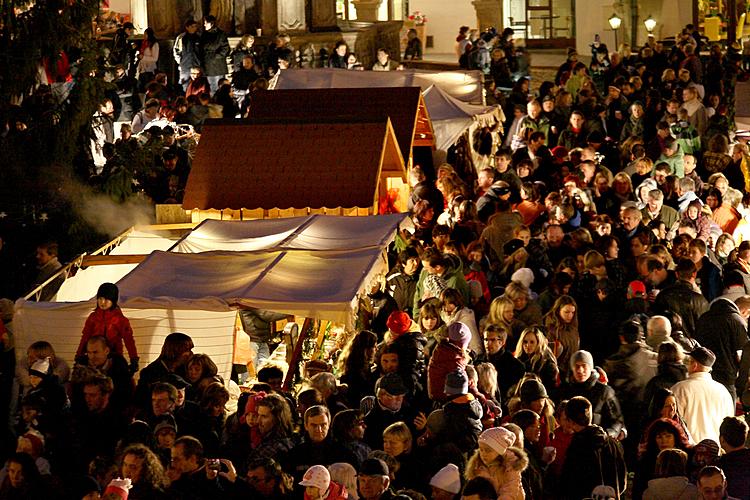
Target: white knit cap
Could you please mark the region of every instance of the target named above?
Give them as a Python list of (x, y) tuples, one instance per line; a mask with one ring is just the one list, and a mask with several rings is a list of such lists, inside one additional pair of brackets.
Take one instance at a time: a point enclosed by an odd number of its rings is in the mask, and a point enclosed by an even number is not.
[(306, 486), (317, 487), (321, 494), (325, 494), (329, 487), (331, 479), (329, 471), (323, 465), (314, 465), (307, 469), (300, 484), (302, 486)]
[(438, 471), (430, 480), (429, 485), (453, 494), (458, 494), (461, 490), (461, 480), (459, 470), (457, 466), (451, 463), (450, 463)]
[(493, 427), (495, 428), (490, 428), (482, 432), (479, 437), (479, 443), (484, 443), (489, 446), (500, 455), (504, 455), (508, 448), (514, 444), (516, 440), (515, 434), (511, 431), (502, 427)]
[(532, 270), (528, 268), (521, 268), (514, 272), (511, 277), (511, 281), (523, 284), (526, 288), (530, 288), (534, 281), (534, 275)]

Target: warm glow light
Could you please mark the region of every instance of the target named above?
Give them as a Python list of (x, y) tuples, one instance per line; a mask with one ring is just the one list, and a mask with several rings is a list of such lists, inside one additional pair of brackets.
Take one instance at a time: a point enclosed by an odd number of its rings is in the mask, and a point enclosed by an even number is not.
[(622, 19), (618, 17), (614, 12), (613, 14), (608, 20), (608, 22), (610, 26), (613, 30), (618, 30), (621, 25)]
[(652, 33), (657, 23), (653, 18), (653, 17), (649, 15), (649, 16), (644, 22), (644, 24), (648, 32), (648, 33)]

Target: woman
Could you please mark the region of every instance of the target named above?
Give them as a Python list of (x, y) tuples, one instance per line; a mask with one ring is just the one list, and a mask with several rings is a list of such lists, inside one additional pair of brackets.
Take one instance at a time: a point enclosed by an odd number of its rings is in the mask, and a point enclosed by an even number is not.
[(203, 445), (205, 451), (208, 456), (214, 456), (213, 454), (218, 453), (221, 442), (226, 414), (226, 405), (230, 398), (230, 394), (221, 382), (212, 382), (205, 389), (202, 394), (199, 404), (199, 410), (198, 420), (196, 428), (201, 430), (196, 435), (200, 440)]
[(395, 459), (399, 464), (393, 486), (395, 490), (407, 488), (415, 488), (420, 486), (418, 480), (420, 476), (420, 465), (412, 453), (413, 445), (413, 437), (411, 431), (405, 422), (400, 421), (392, 424), (385, 428), (383, 432), (383, 448), (386, 453)]
[[(484, 362), (475, 366), (475, 370), (477, 375), (477, 382), (476, 387), (480, 394), (484, 397), (486, 401), (491, 402), (493, 408), (499, 408), (502, 400), (498, 385), (498, 379), (497, 370), (493, 364), (488, 362)], [(486, 413), (483, 419), (484, 428), (495, 427), (495, 415), (492, 416), (492, 422), (486, 422), (488, 416)], [(467, 374), (469, 373), (468, 366), (467, 367)]]
[(50, 493), (44, 485), (41, 477), (32, 457), (25, 453), (15, 453), (6, 461), (7, 475), (0, 486), (0, 499), (5, 500), (41, 500), (49, 498), (48, 494)]
[[(668, 390), (675, 384), (687, 378), (687, 368), (683, 362), (683, 350), (671, 340), (662, 342), (658, 347), (657, 366), (657, 375), (652, 378), (648, 383), (645, 389), (644, 396), (644, 402), (651, 402), (654, 397), (662, 390)], [(652, 414), (652, 420), (657, 417)], [(655, 317), (654, 321), (658, 321)]]
[(373, 393), (375, 381), (372, 374), (372, 368), (377, 342), (377, 334), (367, 330), (362, 330), (349, 341), (344, 348), (338, 362), (340, 377), (340, 381), (348, 386), (347, 396), (350, 407), (357, 408), (362, 398)]
[(648, 482), (648, 486), (643, 495), (643, 500), (698, 500), (698, 490), (694, 484), (689, 483), (686, 469), (688, 457), (684, 451), (677, 449), (667, 449), (660, 452), (657, 457), (653, 479)]
[[(680, 430), (687, 438), (689, 443), (694, 443), (691, 437), (686, 424), (679, 412), (676, 399), (673, 392), (667, 388), (657, 388), (654, 392), (649, 404), (648, 412), (648, 416), (644, 421), (643, 429), (648, 429), (649, 426), (656, 421), (664, 418), (672, 420)], [(639, 452), (644, 453), (647, 446), (647, 435), (644, 434), (639, 445)]]
[[(530, 290), (522, 284), (515, 282), (510, 282), (505, 290), (504, 295), (513, 301), (514, 309), (514, 317), (526, 327), (541, 323), (542, 319), (541, 309), (537, 303), (530, 301)], [(518, 341), (517, 337), (512, 340)]]
[(365, 429), (364, 416), (359, 410), (350, 409), (341, 411), (334, 416), (331, 425), (331, 436), (336, 443), (346, 449), (352, 452), (359, 463), (355, 464), (358, 470), (362, 462), (367, 459), (369, 454), (372, 450), (364, 441), (364, 433)]
[(441, 340), (445, 339), (447, 335), (446, 330), (447, 326), (441, 316), (441, 305), (439, 299), (429, 299), (424, 303), (420, 309), (419, 322), (420, 330), (427, 340), (425, 352), (426, 356), (430, 356), (436, 344)]
[(128, 498), (132, 500), (147, 500), (165, 497), (164, 491), (168, 484), (164, 469), (156, 454), (143, 444), (136, 444), (128, 446), (122, 453), (119, 465), (121, 477), (131, 481), (132, 488), (128, 493)]
[(154, 32), (153, 28), (149, 27), (144, 32), (144, 37), (141, 44), (138, 56), (139, 62), (138, 61), (137, 72), (141, 90), (144, 90), (146, 85), (153, 80), (157, 68), (157, 64), (159, 57), (159, 44)]
[(724, 233), (718, 237), (715, 246), (715, 251), (718, 262), (723, 266), (729, 262), (729, 257), (732, 252), (735, 248), (735, 243), (731, 235)]
[(578, 324), (577, 305), (574, 299), (567, 294), (558, 298), (550, 311), (544, 318), (544, 325), (546, 329), (547, 336), (552, 346), (551, 348), (557, 359), (557, 363), (561, 373), (561, 377), (567, 377), (570, 365), (570, 357), (579, 349), (580, 343), (580, 338), (578, 330)]
[(488, 316), (484, 319), (484, 323), (496, 325), (506, 330), (509, 334), (508, 345), (513, 345), (517, 340), (525, 327), (523, 323), (515, 319), (514, 303), (511, 299), (505, 296), (501, 296), (494, 299), (490, 305), (490, 310)]
[(539, 328), (535, 327), (530, 327), (524, 330), (516, 346), (514, 356), (524, 364), (527, 373), (533, 373), (539, 376), (544, 386), (551, 390), (559, 385), (559, 372), (556, 359), (549, 347), (547, 338)]
[(197, 402), (199, 398), (197, 388), (200, 381), (206, 378), (214, 378), (218, 373), (218, 368), (211, 358), (206, 354), (199, 353), (192, 356), (187, 364), (186, 377), (188, 382), (191, 384), (186, 391), (186, 399)]
[(669, 449), (677, 449), (687, 452), (691, 447), (687, 437), (671, 419), (666, 418), (662, 418), (653, 422), (645, 432), (646, 442), (646, 447), (644, 452), (639, 454), (639, 459), (636, 470), (636, 474), (634, 484), (634, 498), (640, 498), (647, 487), (648, 483), (654, 476), (656, 461), (657, 457), (661, 451)]
[(639, 102), (634, 102), (630, 107), (629, 111), (630, 113), (629, 120), (627, 120), (623, 126), (620, 137), (620, 141), (623, 142), (632, 137), (641, 137), (644, 132), (644, 112), (643, 105)]

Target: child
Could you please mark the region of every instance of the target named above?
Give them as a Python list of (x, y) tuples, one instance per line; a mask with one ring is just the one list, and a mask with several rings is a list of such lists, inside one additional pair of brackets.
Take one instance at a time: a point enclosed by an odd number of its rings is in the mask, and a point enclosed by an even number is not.
[(97, 307), (88, 317), (84, 326), (80, 343), (76, 353), (76, 361), (85, 365), (85, 351), (88, 340), (94, 336), (105, 336), (110, 347), (115, 353), (123, 355), (123, 341), (129, 353), (131, 371), (135, 374), (138, 370), (138, 356), (131, 326), (129, 321), (123, 314), (117, 303), (119, 295), (119, 291), (116, 285), (111, 283), (102, 283), (97, 292)]
[(299, 484), (305, 488), (304, 497), (305, 500), (336, 500), (349, 498), (345, 487), (331, 480), (329, 471), (323, 465), (314, 465), (307, 470), (304, 475), (302, 480)]
[(479, 447), (468, 461), (466, 472), (466, 477), (468, 481), (476, 477), (483, 477), (491, 481), (499, 498), (506, 500), (521, 500), (525, 498), (524, 492), (521, 480), (521, 473), (528, 467), (528, 458), (526, 452), (519, 448), (513, 447), (517, 439), (513, 432), (503, 427), (495, 427), (486, 430), (479, 436)]
[(446, 376), (451, 372), (457, 369), (464, 369), (470, 358), (467, 351), (472, 334), (470, 329), (464, 323), (456, 322), (447, 327), (448, 338), (440, 341), (436, 347), (429, 361), (427, 379), (428, 377), (428, 394), (430, 399), (434, 401), (443, 401), (446, 397), (444, 390)]
[[(689, 204), (687, 209), (676, 225), (680, 227), (687, 225), (694, 228), (697, 234), (697, 238), (707, 242), (710, 235), (710, 231), (711, 221), (709, 217), (703, 213), (701, 201), (696, 199)], [(677, 228), (672, 228), (675, 233)]]

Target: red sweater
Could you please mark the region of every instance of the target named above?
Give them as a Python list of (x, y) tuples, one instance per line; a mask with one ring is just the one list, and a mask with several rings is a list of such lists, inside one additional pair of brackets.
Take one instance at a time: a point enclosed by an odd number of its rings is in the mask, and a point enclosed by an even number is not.
[(131, 360), (138, 357), (132, 329), (128, 319), (123, 314), (120, 308), (116, 307), (108, 310), (103, 310), (98, 307), (88, 316), (83, 329), (81, 341), (77, 350), (76, 357), (85, 354), (86, 344), (91, 337), (98, 336), (104, 336), (107, 340), (112, 350), (118, 354), (123, 355), (123, 340)]

